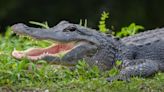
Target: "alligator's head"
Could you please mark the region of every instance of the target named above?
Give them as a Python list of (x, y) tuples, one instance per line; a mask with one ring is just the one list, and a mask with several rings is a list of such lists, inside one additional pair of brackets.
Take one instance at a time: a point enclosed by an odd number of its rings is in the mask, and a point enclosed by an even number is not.
[[(25, 35), (30, 36), (33, 38), (44, 40), (51, 40), (55, 41), (55, 44), (53, 44), (50, 46), (46, 48), (31, 48), (27, 50), (23, 51), (16, 51), (16, 50), (12, 52), (12, 56), (18, 59), (20, 59), (26, 57), (31, 60), (36, 60), (43, 59), (47, 58), (48, 59), (46, 60), (51, 60), (49, 58), (55, 57), (54, 58), (58, 57), (58, 54), (65, 52), (65, 57), (63, 57), (63, 61), (70, 61), (78, 60), (84, 58), (88, 58), (98, 63), (99, 61), (108, 62), (109, 64), (110, 60), (113, 62), (114, 58), (113, 52), (112, 54), (106, 52), (110, 52), (110, 49), (109, 51), (106, 49), (110, 48), (110, 45), (113, 45), (114, 41), (113, 41), (112, 37), (107, 37), (106, 35), (102, 34), (95, 30), (80, 26), (80, 25), (70, 23), (66, 21), (63, 21), (61, 22), (55, 26), (49, 29), (45, 29), (29, 27), (23, 24), (19, 23), (12, 26), (12, 30), (16, 33), (20, 35)], [(115, 46), (111, 46), (112, 49)]]

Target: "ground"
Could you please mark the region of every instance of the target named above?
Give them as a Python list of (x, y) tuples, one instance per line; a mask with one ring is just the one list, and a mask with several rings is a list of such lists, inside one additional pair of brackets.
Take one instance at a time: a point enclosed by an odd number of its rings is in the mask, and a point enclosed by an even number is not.
[(13, 91), (17, 92), (21, 91), (28, 92), (38, 91), (45, 92), (56, 92), (54, 91), (61, 92), (65, 91), (68, 92), (101, 92), (163, 92), (164, 90), (164, 73), (158, 73), (154, 76), (147, 78), (132, 78), (130, 82), (119, 81), (115, 81), (111, 83), (106, 81), (105, 78), (114, 74), (116, 70), (103, 72), (99, 71), (97, 67), (89, 68), (86, 63), (82, 61), (81, 60), (77, 66), (76, 64), (76, 69), (72, 71), (62, 66), (56, 68), (56, 66), (48, 64), (44, 61), (41, 60), (37, 62), (33, 62), (25, 59), (21, 60), (17, 60), (15, 59), (11, 56), (11, 52), (15, 49), (19, 50), (23, 50), (33, 46), (37, 46), (44, 47), (48, 45), (52, 41), (40, 41), (32, 40), (28, 38), (20, 38), (14, 34), (8, 29), (4, 36), (0, 36), (0, 87), (0, 91)]

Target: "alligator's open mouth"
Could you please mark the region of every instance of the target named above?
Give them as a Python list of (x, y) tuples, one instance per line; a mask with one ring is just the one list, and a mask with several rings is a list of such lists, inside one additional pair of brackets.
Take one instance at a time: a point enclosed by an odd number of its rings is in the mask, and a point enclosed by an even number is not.
[(12, 52), (12, 56), (16, 58), (16, 59), (20, 59), (25, 58), (32, 60), (38, 60), (46, 56), (59, 56), (59, 55), (68, 53), (68, 52), (77, 47), (81, 44), (83, 44), (83, 42), (71, 42), (67, 43), (62, 43), (52, 44), (51, 46), (44, 48), (31, 48), (24, 51), (19, 51), (15, 50)]
[(35, 60), (44, 59), (44, 57), (49, 56), (57, 56), (57, 57), (62, 54), (68, 54), (68, 52), (75, 50), (76, 53), (76, 49), (79, 47), (78, 51), (79, 50), (83, 50), (82, 48), (86, 49), (86, 51), (88, 51), (93, 48), (91, 47), (85, 48), (86, 44), (95, 43), (97, 42), (97, 40), (93, 38), (89, 39), (88, 40), (88, 36), (81, 35), (86, 33), (82, 33), (76, 30), (76, 28), (72, 27), (69, 25), (65, 24), (64, 28), (62, 28), (64, 24), (60, 24), (61, 26), (60, 28), (59, 23), (56, 27), (54, 27), (48, 31), (45, 29), (29, 27), (21, 23), (17, 24), (16, 24), (11, 27), (13, 31), (14, 32), (19, 35), (22, 36), (22, 35), (27, 36), (41, 40), (52, 40), (56, 42), (58, 42), (50, 46), (45, 48), (31, 48), (23, 51), (19, 51), (15, 50), (12, 52), (12, 56), (16, 58), (17, 59), (28, 58), (26, 59)]

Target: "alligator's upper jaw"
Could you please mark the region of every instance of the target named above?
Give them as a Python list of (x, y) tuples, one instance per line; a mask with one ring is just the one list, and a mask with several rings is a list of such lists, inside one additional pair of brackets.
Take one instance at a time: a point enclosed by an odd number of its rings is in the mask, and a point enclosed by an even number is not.
[(12, 52), (12, 56), (16, 58), (17, 59), (28, 58), (26, 59), (33, 60), (37, 60), (41, 59), (46, 56), (59, 56), (59, 55), (67, 53), (73, 49), (77, 47), (81, 44), (83, 44), (83, 42), (78, 42), (80, 43), (75, 42), (71, 42), (69, 43), (64, 43), (52, 44), (51, 46), (44, 48), (30, 48), (26, 50), (23, 51), (19, 51), (15, 50)]

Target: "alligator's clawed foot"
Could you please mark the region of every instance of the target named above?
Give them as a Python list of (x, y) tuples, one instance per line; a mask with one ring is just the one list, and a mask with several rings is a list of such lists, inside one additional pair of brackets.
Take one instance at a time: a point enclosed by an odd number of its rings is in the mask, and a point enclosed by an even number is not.
[(130, 82), (130, 78), (129, 77), (117, 75), (118, 76), (109, 77), (106, 79), (108, 82), (112, 82), (116, 80), (121, 81), (123, 81)]

